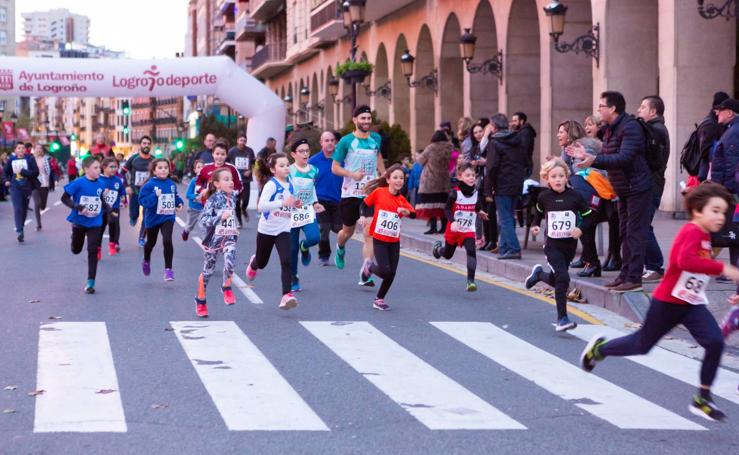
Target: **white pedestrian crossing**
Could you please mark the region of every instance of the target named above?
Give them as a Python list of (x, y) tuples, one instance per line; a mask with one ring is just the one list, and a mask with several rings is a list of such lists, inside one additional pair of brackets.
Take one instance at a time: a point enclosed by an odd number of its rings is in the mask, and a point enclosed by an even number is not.
[[(698, 386), (699, 374), (701, 365), (698, 361), (656, 346), (647, 355), (627, 357), (627, 359), (690, 385)], [(739, 384), (739, 374), (720, 368), (712, 388), (712, 394), (739, 404), (739, 396), (736, 391)], [(594, 336), (600, 334), (611, 339), (626, 335), (627, 334), (612, 327), (589, 325), (581, 325), (575, 330), (570, 332), (579, 338), (588, 341)]]
[(431, 322), (435, 327), (488, 358), (554, 394), (571, 402), (576, 406), (622, 429), (699, 430), (705, 430), (705, 428), (634, 394), (593, 374), (586, 373), (576, 366), (530, 344), (487, 322)]
[(41, 325), (39, 333), (39, 343), (34, 428), (34, 432), (126, 432), (127, 428), (114, 364), (105, 322), (58, 322)]
[(487, 429), (526, 429), (523, 425), (495, 408), (380, 332), (367, 322), (312, 322), (300, 322), (305, 328), (353, 368), (429, 429), (436, 430)]
[(177, 337), (229, 430), (329, 431), (327, 427), (247, 336), (232, 321), (204, 322), (170, 322)]

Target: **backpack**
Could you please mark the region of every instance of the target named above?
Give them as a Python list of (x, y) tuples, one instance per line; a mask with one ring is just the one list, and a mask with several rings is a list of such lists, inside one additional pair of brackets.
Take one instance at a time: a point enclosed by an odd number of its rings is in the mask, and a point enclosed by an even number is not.
[(690, 176), (697, 176), (699, 173), (700, 165), (705, 157), (702, 155), (700, 147), (700, 139), (698, 133), (700, 126), (695, 123), (695, 128), (685, 143), (680, 156), (681, 169), (685, 170)]
[(645, 137), (645, 158), (649, 168), (653, 172), (659, 171), (665, 164), (664, 160), (662, 156), (661, 146), (651, 126), (640, 117), (635, 118), (640, 125)]

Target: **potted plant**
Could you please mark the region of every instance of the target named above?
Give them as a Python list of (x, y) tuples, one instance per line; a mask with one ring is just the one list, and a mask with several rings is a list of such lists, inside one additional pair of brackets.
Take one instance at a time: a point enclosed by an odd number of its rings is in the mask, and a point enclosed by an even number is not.
[(345, 63), (339, 64), (336, 68), (336, 74), (348, 83), (360, 84), (366, 76), (372, 73), (373, 69), (373, 65), (366, 61), (354, 62), (348, 59)]

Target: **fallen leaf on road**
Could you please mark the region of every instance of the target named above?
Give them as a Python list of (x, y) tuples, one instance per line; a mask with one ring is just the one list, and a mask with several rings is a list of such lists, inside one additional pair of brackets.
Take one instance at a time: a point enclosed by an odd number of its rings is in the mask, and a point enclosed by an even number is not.
[(39, 303), (42, 301), (38, 299), (32, 299), (27, 301), (29, 302), (27, 303)]
[(503, 329), (507, 329), (509, 326), (508, 324), (504, 324), (502, 327)]
[(115, 389), (101, 389), (95, 392), (97, 394), (107, 394), (112, 393), (116, 391)]
[(64, 318), (61, 316), (49, 316), (49, 318), (47, 319), (54, 320), (59, 320)]
[(41, 395), (45, 393), (45, 390), (40, 389), (38, 390), (34, 390), (30, 392), (27, 393), (28, 396), (36, 396)]
[(3, 409), (2, 413), (5, 414), (9, 414), (16, 413), (16, 411), (15, 409), (5, 408), (7, 409)]
[(164, 404), (154, 404), (150, 406), (152, 409), (157, 410), (164, 409), (168, 407), (168, 405)]
[(4, 390), (10, 391), (18, 389), (16, 388), (18, 387), (14, 385), (11, 385), (4, 387)]

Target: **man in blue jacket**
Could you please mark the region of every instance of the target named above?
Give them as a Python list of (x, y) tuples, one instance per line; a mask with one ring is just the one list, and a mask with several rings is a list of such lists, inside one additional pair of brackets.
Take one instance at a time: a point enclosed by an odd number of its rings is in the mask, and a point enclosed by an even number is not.
[(319, 253), (319, 260), (323, 266), (328, 266), (331, 253), (329, 236), (331, 231), (337, 233), (343, 228), (339, 210), (339, 203), (341, 199), (341, 189), (343, 178), (332, 173), (332, 158), (338, 139), (336, 133), (329, 131), (324, 131), (320, 138), (321, 151), (310, 158), (308, 162), (318, 168), (318, 174), (315, 185), (318, 201), (326, 210), (316, 215), (320, 230)]
[(24, 242), (24, 227), (29, 205), (29, 200), (33, 190), (38, 184), (37, 179), (39, 172), (35, 158), (27, 153), (24, 143), (18, 143), (15, 148), (15, 152), (8, 160), (4, 166), (3, 172), (4, 184), (9, 190), (14, 210), (14, 219), (18, 243)]
[(576, 166), (581, 167), (592, 167), (607, 170), (612, 185), (619, 198), (618, 207), (623, 263), (619, 276), (605, 286), (616, 292), (638, 291), (642, 289), (642, 280), (652, 201), (653, 177), (646, 160), (646, 139), (641, 127), (635, 118), (625, 112), (625, 100), (621, 92), (607, 91), (601, 94), (598, 110), (602, 120), (607, 124), (604, 134), (602, 152), (596, 156), (588, 155), (582, 146), (573, 146), (568, 148), (568, 154), (580, 161)]
[(735, 180), (735, 173), (739, 164), (739, 101), (731, 98), (724, 101), (718, 106), (717, 113), (718, 123), (726, 127), (725, 131), (717, 143), (711, 167), (711, 180), (715, 182), (723, 185), (735, 196), (739, 195), (739, 188)]

